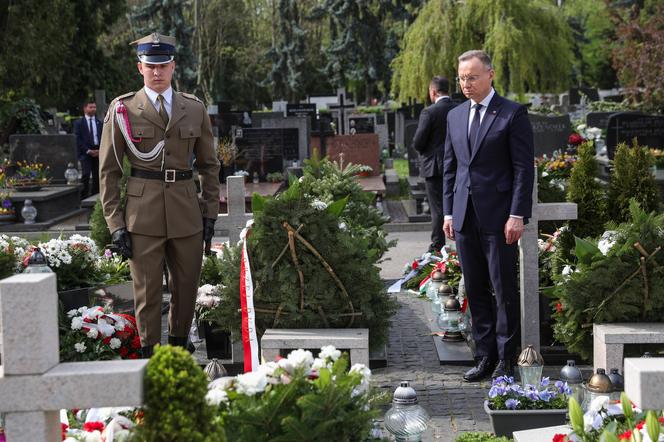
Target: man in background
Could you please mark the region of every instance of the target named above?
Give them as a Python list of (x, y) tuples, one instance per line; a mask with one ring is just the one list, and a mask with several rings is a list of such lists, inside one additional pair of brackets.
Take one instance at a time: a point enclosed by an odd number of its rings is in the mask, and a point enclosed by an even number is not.
[(77, 148), (77, 154), (81, 165), (83, 190), (81, 197), (85, 198), (99, 193), (99, 148), (102, 131), (102, 123), (96, 117), (96, 102), (88, 100), (84, 103), (83, 108), (84, 115), (81, 119), (74, 121), (73, 131), (76, 136)]

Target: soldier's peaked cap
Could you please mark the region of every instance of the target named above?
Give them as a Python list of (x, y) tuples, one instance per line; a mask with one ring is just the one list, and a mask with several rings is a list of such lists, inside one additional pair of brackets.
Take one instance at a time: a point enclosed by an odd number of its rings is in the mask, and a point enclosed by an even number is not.
[(169, 36), (164, 36), (156, 32), (132, 42), (131, 45), (136, 45), (136, 49), (138, 58), (141, 62), (153, 64), (163, 64), (168, 63), (174, 59), (175, 53), (176, 38)]

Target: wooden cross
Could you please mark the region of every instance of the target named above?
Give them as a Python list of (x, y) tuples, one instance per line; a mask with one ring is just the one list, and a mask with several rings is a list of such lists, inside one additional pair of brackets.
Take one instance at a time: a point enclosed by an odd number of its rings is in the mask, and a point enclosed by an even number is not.
[(61, 440), (60, 409), (126, 406), (138, 406), (143, 403), (144, 393), (143, 386), (147, 360), (122, 360), (91, 362), (59, 363), (58, 299), (55, 274), (20, 274), (0, 281), (0, 339), (2, 343), (2, 364), (0, 368), (0, 413), (5, 413), (5, 433), (9, 442), (55, 442)]

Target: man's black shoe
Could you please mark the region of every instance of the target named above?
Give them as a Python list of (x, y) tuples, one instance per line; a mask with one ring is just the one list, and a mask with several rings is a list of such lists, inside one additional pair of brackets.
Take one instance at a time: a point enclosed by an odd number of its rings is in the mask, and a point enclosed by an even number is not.
[(479, 361), (476, 366), (471, 369), (464, 374), (463, 379), (469, 382), (475, 382), (483, 379), (489, 376), (493, 369), (496, 361), (487, 356), (483, 356)]
[(496, 378), (502, 376), (514, 377), (514, 363), (510, 360), (499, 360), (499, 361), (494, 370), (492, 374), (492, 378)]
[(152, 345), (147, 346), (141, 347), (141, 354), (143, 359), (148, 359), (153, 355), (154, 351), (154, 346)]

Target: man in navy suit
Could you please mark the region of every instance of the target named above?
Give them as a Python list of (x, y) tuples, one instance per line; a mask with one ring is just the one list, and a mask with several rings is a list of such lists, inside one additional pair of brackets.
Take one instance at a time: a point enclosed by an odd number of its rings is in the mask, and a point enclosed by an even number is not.
[(96, 117), (96, 103), (93, 101), (86, 101), (83, 106), (84, 116), (80, 119), (74, 122), (73, 130), (76, 137), (78, 158), (81, 164), (83, 189), (82, 194), (82, 198), (99, 193), (99, 148), (102, 130), (102, 124)]
[(420, 176), (425, 179), (425, 185), (432, 221), (431, 243), (429, 247), (429, 252), (438, 251), (446, 244), (442, 228), (443, 224), (442, 187), (444, 147), (446, 135), (446, 126), (447, 114), (455, 105), (449, 97), (449, 79), (437, 76), (432, 78), (429, 87), (429, 96), (433, 104), (421, 112), (417, 129), (413, 139), (413, 148), (419, 152), (421, 160), (420, 165)]
[(447, 237), (456, 241), (472, 318), (472, 332), (476, 347), (477, 364), (463, 376), (466, 381), (477, 381), (491, 374), (495, 377), (513, 374), (520, 323), (520, 302), (517, 284), (517, 243), (524, 230), (524, 224), (531, 215), (534, 174), (534, 146), (532, 129), (524, 106), (499, 96), (491, 86), (494, 75), (490, 57), (482, 51), (468, 51), (459, 57), (458, 78), (463, 94), (470, 99), (448, 113), (443, 184), (444, 231)]

